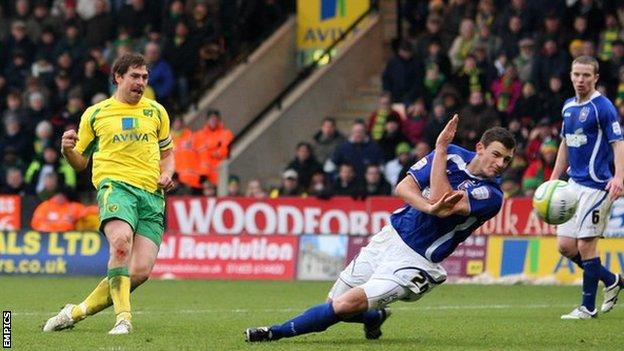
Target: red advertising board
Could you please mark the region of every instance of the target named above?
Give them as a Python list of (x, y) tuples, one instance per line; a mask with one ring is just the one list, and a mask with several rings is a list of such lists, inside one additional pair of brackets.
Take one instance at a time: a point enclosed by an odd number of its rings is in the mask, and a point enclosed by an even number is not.
[(20, 229), (21, 223), (21, 215), (20, 217), (21, 209), (21, 197), (17, 195), (0, 195), (0, 230), (15, 230)]
[(469, 237), (461, 244), (457, 248), (451, 255), (442, 262), (442, 265), (447, 272), (449, 278), (465, 278), (474, 276), (485, 272), (486, 266), (486, 262), (487, 236), (480, 235), (480, 236), (473, 235)]
[[(376, 233), (387, 223), (392, 212), (405, 204), (400, 199), (389, 197), (372, 197), (362, 201), (357, 201), (347, 197), (336, 197), (329, 200), (320, 200), (313, 198), (286, 198), (263, 200), (240, 198), (170, 197), (168, 201), (168, 229), (171, 234), (202, 235), (212, 234), (223, 235), (236, 235), (241, 234), (264, 235), (339, 234), (357, 235), (368, 235)], [(532, 210), (531, 200), (527, 198), (506, 199), (499, 214), (476, 231), (477, 235), (539, 235), (554, 234), (555, 227), (542, 222)]]
[(291, 236), (198, 236), (166, 235), (163, 239), (155, 266), (152, 272), (152, 277), (169, 278), (204, 279), (273, 280), (294, 280), (299, 237)]
[(392, 211), (403, 204), (400, 200), (390, 198), (383, 208), (372, 209), (372, 200), (357, 201), (347, 197), (338, 197), (327, 200), (292, 198), (271, 199), (263, 201), (244, 198), (171, 197), (168, 201), (168, 229), (173, 234), (217, 234), (230, 235), (234, 234), (267, 235), (276, 234), (280, 235), (289, 234), (299, 235), (304, 233), (315, 234), (336, 234), (367, 235), (378, 232), (387, 222)]

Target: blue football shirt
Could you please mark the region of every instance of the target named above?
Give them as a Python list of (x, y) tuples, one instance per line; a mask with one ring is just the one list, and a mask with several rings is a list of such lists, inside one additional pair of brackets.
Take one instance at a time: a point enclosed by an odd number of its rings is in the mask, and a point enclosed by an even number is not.
[(569, 167), (567, 173), (575, 182), (588, 187), (599, 189), (604, 189), (607, 183), (613, 176), (612, 168), (614, 157), (611, 143), (622, 139), (622, 132), (617, 111), (611, 101), (596, 91), (592, 95), (588, 101), (581, 104), (577, 103), (575, 98), (571, 98), (566, 101), (562, 109), (563, 122), (561, 130), (561, 135), (565, 140), (568, 150)]
[[(502, 205), (503, 195), (497, 180), (478, 177), (471, 174), (467, 169), (468, 164), (477, 154), (452, 144), (448, 146), (447, 165), (447, 176), (453, 189), (466, 191), (470, 205), (470, 212), (469, 216), (455, 215), (443, 218), (424, 213), (408, 205), (396, 210), (391, 216), (391, 224), (406, 244), (420, 255), (435, 263), (440, 262), (450, 255), (473, 231), (498, 213)], [(430, 175), (435, 151), (413, 164), (408, 173), (418, 184), (424, 196), (429, 197)]]

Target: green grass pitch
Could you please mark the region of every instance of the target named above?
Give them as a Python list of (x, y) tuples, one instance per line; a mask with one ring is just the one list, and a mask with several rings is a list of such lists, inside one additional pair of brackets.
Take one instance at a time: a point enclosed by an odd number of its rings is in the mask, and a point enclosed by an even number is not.
[(365, 340), (360, 324), (339, 324), (324, 332), (270, 343), (245, 344), (242, 332), (246, 327), (267, 325), (282, 321), (323, 300), (332, 282), (238, 282), (216, 281), (150, 281), (133, 293), (132, 298), (134, 334), (126, 336), (111, 336), (107, 334), (115, 319), (110, 310), (84, 320), (72, 330), (45, 334), (41, 330), (42, 323), (67, 302), (79, 302), (99, 281), (95, 278), (65, 278), (0, 277), (0, 309), (12, 311), (12, 341), (14, 350), (298, 350), (595, 350), (624, 350), (624, 307), (618, 306), (611, 312), (591, 321), (560, 321), (560, 315), (569, 312), (580, 299), (580, 286), (559, 286), (445, 285), (438, 287), (418, 302), (392, 304), (393, 314), (384, 326), (382, 339), (374, 341)]

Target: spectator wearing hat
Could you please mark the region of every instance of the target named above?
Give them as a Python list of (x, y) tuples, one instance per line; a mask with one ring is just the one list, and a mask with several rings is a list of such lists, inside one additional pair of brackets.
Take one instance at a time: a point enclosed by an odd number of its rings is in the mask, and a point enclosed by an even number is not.
[(79, 30), (78, 24), (71, 22), (65, 26), (64, 30), (64, 34), (58, 42), (56, 47), (55, 52), (58, 55), (65, 52), (69, 53), (71, 57), (73, 62), (80, 62), (83, 58), (86, 53), (87, 48)]
[(281, 184), (279, 187), (272, 190), (269, 195), (269, 198), (288, 197), (305, 197), (306, 195), (303, 189), (300, 185), (298, 181), (298, 175), (296, 171), (292, 169), (287, 169), (282, 173)]
[(535, 43), (533, 39), (529, 38), (522, 38), (518, 43), (519, 49), (519, 53), (512, 61), (516, 68), (518, 73), (518, 78), (524, 83), (530, 80), (534, 62), (535, 60)]
[(322, 166), (317, 159), (310, 144), (306, 142), (299, 142), (296, 147), (296, 153), (294, 159), (288, 164), (287, 169), (291, 169), (296, 171), (298, 175), (298, 181), (300, 186), (305, 189), (309, 188), (312, 175), (318, 172), (322, 172)]
[(206, 113), (207, 120), (204, 127), (193, 133), (192, 142), (192, 146), (198, 152), (199, 170), (199, 174), (206, 176), (211, 183), (218, 184), (219, 174), (218, 172), (220, 163), (229, 156), (229, 148), (234, 136), (232, 132), (224, 126), (219, 110), (208, 110)]
[(413, 165), (415, 160), (412, 158), (411, 153), (412, 149), (409, 143), (404, 142), (397, 145), (395, 152), (396, 157), (385, 164), (384, 169), (384, 176), (387, 182), (392, 186), (396, 186), (396, 185), (402, 176), (401, 172), (405, 166), (409, 166)]
[(422, 86), (423, 69), (419, 61), (414, 57), (412, 47), (408, 41), (403, 41), (399, 44), (397, 53), (393, 58), (389, 60), (384, 70), (382, 77), (382, 81), (383, 91), (389, 91), (393, 102), (399, 102), (408, 103), (418, 96), (422, 90)]

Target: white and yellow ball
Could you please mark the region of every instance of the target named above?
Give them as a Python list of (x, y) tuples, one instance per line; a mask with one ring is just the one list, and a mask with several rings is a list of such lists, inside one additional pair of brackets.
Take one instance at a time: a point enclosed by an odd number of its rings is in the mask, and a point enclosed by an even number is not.
[(551, 180), (540, 185), (536, 190), (534, 194), (532, 203), (535, 211), (541, 219), (550, 224), (557, 225), (567, 222), (574, 214), (578, 205), (578, 196), (567, 182), (560, 180)]

